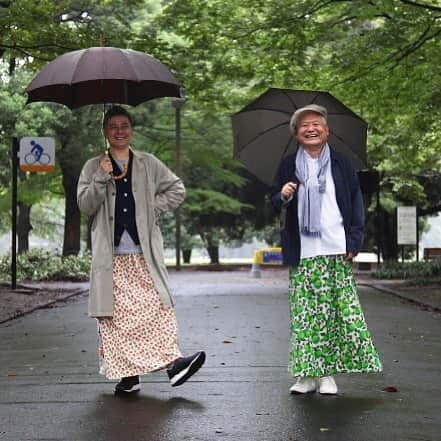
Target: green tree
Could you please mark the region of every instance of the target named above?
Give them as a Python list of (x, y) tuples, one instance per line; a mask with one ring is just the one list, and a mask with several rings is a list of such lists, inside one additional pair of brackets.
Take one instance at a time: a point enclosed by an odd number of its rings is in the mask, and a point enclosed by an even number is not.
[[(88, 1), (34, 2), (22, 0), (14, 2), (4, 2), (0, 11), (0, 57), (7, 69), (4, 75), (12, 80), (18, 72), (38, 69), (61, 53), (80, 48), (102, 44), (122, 46), (132, 37), (130, 25), (132, 19), (136, 16), (137, 8), (144, 4), (140, 1), (131, 1), (129, 9), (126, 1)], [(41, 135), (42, 131), (54, 133), (60, 142), (60, 147), (57, 151), (66, 203), (65, 228), (63, 251), (64, 255), (77, 253), (79, 249), (80, 216), (76, 203), (76, 184), (86, 152), (99, 134), (98, 118), (92, 116), (93, 111), (83, 110), (72, 113), (60, 107), (46, 105), (46, 111), (36, 103), (28, 107), (45, 115), (52, 114), (52, 121), (47, 121), (34, 132), (27, 127), (26, 135)], [(26, 86), (22, 83), (9, 82), (12, 88), (6, 93), (9, 98), (16, 94), (21, 96), (11, 104), (16, 109), (10, 116), (15, 120), (5, 121), (6, 131), (18, 133), (15, 128), (28, 111), (24, 109), (24, 98), (20, 93)], [(31, 206), (21, 200), (19, 218), (19, 250), (26, 250), (28, 246), (28, 234), (32, 227), (29, 219)], [(31, 187), (34, 201), (39, 198), (35, 187)]]
[[(440, 109), (441, 71), (438, 65), (441, 24), (441, 5), (437, 2), (424, 2), (401, 0), (374, 1), (302, 0), (291, 2), (248, 0), (240, 1), (196, 0), (182, 0), (169, 2), (162, 17), (165, 28), (177, 36), (170, 46), (180, 71), (184, 73), (189, 91), (201, 107), (228, 112), (235, 111), (270, 86), (303, 89), (328, 90), (368, 121), (370, 125), (368, 148), (369, 166), (381, 172), (382, 206), (385, 211), (384, 219), (390, 222), (392, 210), (399, 203), (416, 203), (427, 211), (439, 211), (439, 202), (434, 204), (418, 176), (439, 176), (441, 168), (440, 151)], [(389, 230), (392, 226), (385, 222), (383, 235), (386, 257), (396, 255)]]
[[(189, 238), (199, 235), (210, 254), (216, 255), (219, 244), (219, 232), (223, 229), (222, 236), (237, 234), (237, 230), (228, 226), (239, 223), (239, 219), (253, 208), (240, 200), (239, 190), (247, 181), (240, 176), (238, 164), (231, 157), (231, 129), (226, 119), (194, 109), (191, 102), (187, 102), (182, 109), (182, 141), (183, 173), (182, 177), (187, 188), (187, 197), (182, 208), (184, 231)], [(169, 166), (173, 168), (175, 164), (175, 144), (174, 111), (168, 99), (161, 102), (151, 102), (132, 111), (136, 126), (133, 145), (137, 148), (155, 154)]]
[[(29, 80), (29, 73), (21, 72), (12, 77), (0, 86), (0, 129), (3, 135), (0, 144), (0, 156), (2, 163), (6, 165), (0, 172), (0, 181), (1, 185), (0, 196), (0, 210), (6, 213), (10, 212), (11, 202), (11, 197), (10, 193), (12, 176), (11, 171), (11, 146), (13, 137), (20, 138), (24, 136), (46, 136), (48, 127), (51, 123), (53, 116), (52, 111), (45, 106), (37, 105), (33, 109), (25, 108), (25, 97), (19, 92), (24, 84)], [(33, 226), (30, 220), (31, 206), (51, 194), (55, 194), (59, 190), (57, 186), (59, 171), (52, 174), (40, 174), (19, 172), (18, 201), (18, 221), (17, 225), (18, 241), (18, 251), (22, 252), (28, 250), (28, 235)], [(1, 216), (0, 229), (10, 228), (10, 216)]]

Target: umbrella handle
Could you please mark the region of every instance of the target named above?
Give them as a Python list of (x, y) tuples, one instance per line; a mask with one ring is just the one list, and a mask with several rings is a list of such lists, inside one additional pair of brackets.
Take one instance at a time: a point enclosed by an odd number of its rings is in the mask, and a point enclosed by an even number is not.
[[(111, 172), (109, 173), (112, 179), (116, 181), (117, 180), (119, 180), (123, 178), (127, 175), (128, 169), (128, 168), (127, 164), (124, 164), (122, 173), (119, 175), (114, 175), (113, 172)], [(108, 156), (109, 156), (109, 151), (107, 148), (105, 151), (105, 155)]]

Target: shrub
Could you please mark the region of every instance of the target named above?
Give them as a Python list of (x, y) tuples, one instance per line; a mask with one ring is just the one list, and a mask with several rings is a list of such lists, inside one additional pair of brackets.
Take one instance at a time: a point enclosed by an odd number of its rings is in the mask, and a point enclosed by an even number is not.
[[(88, 280), (91, 260), (91, 256), (88, 252), (78, 256), (69, 256), (64, 258), (42, 249), (33, 249), (26, 253), (23, 253), (17, 256), (17, 280), (21, 281), (28, 280), (36, 281), (55, 280), (83, 281)], [(7, 255), (0, 258), (0, 280), (10, 280), (11, 274), (11, 256)]]
[(433, 279), (437, 280), (437, 279), (441, 278), (441, 259), (435, 259), (437, 260), (418, 262), (385, 262), (378, 270), (373, 273), (373, 277), (384, 279), (412, 279), (422, 281), (433, 282)]

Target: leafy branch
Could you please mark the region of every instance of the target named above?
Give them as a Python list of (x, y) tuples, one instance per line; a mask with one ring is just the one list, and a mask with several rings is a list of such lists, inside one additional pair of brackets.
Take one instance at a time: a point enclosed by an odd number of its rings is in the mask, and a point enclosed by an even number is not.
[(416, 7), (417, 7), (433, 11), (441, 12), (441, 7), (429, 4), (421, 3), (415, 1), (407, 0), (399, 0), (401, 3)]
[(431, 27), (429, 26), (416, 40), (412, 42), (404, 48), (399, 51), (394, 55), (389, 58), (396, 58), (396, 62), (392, 68), (393, 70), (402, 60), (418, 50), (420, 48), (427, 42), (431, 40), (436, 38), (437, 36), (441, 34), (441, 29), (440, 29), (433, 33), (429, 34)]
[(396, 51), (380, 60), (374, 62), (369, 65), (355, 74), (343, 79), (335, 84), (343, 84), (360, 79), (370, 74), (373, 70), (387, 65), (395, 59), (394, 65), (389, 69), (393, 70), (406, 58), (420, 49), (427, 42), (436, 38), (441, 33), (441, 29), (440, 29), (433, 33), (429, 33), (432, 27), (428, 26), (415, 40), (404, 47), (397, 49)]

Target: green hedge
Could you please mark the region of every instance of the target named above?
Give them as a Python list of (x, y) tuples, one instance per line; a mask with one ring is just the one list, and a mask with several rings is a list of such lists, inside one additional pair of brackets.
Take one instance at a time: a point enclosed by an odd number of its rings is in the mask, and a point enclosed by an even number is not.
[(436, 259), (431, 261), (415, 262), (384, 262), (379, 269), (373, 273), (373, 277), (384, 279), (405, 279), (417, 281), (419, 283), (433, 283), (441, 280), (441, 259)]
[[(39, 281), (49, 280), (56, 281), (64, 280), (67, 281), (87, 281), (89, 277), (89, 273), (91, 261), (91, 257), (89, 253), (82, 254), (84, 255), (63, 257), (54, 254), (46, 250), (38, 249), (33, 249), (28, 252), (17, 256), (17, 281), (24, 281), (28, 280)], [(0, 280), (6, 281), (10, 280), (11, 264), (11, 255), (0, 257)]]

